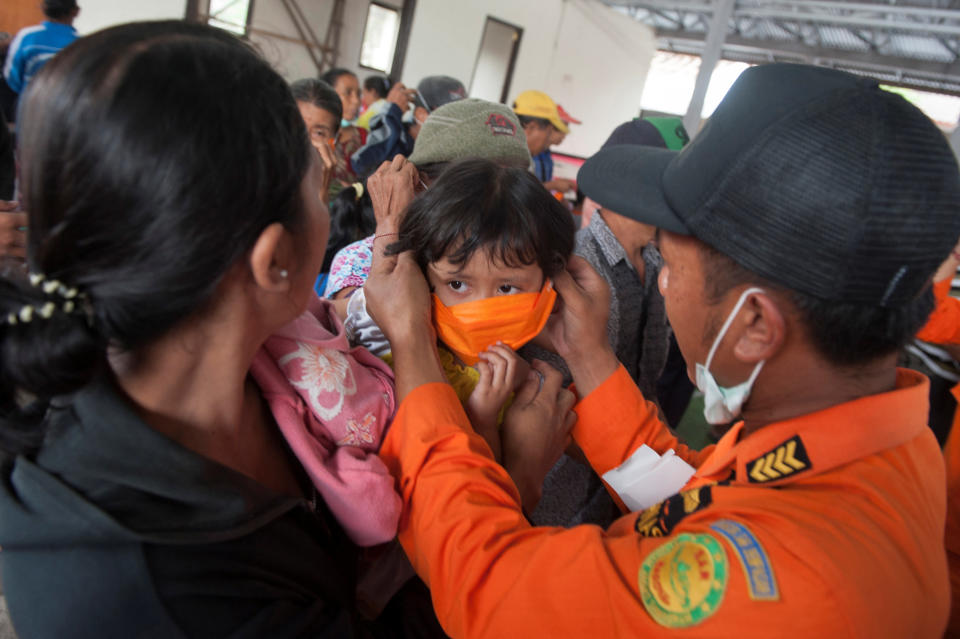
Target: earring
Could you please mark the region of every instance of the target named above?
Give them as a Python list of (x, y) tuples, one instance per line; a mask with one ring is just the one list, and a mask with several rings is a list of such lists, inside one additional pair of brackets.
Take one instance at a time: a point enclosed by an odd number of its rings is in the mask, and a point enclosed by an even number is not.
[(289, 274), (287, 270), (285, 269), (281, 269), (279, 273), (280, 277), (284, 279), (286, 279), (287, 278)]

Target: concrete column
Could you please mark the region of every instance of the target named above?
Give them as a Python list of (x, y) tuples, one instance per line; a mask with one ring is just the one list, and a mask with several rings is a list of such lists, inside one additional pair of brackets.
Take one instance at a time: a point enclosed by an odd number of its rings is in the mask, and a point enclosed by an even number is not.
[(697, 134), (701, 121), (701, 113), (712, 74), (720, 57), (727, 33), (730, 18), (732, 15), (736, 0), (713, 0), (713, 15), (701, 57), (701, 63), (693, 94), (683, 121), (686, 129), (692, 140)]

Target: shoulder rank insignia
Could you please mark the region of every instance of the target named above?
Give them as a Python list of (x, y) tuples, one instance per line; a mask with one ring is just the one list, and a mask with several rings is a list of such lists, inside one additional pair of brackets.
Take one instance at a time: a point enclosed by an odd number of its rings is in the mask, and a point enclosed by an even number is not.
[(772, 450), (747, 463), (748, 479), (750, 483), (763, 483), (784, 478), (810, 468), (812, 465), (799, 434), (782, 443)]
[(645, 608), (657, 623), (667, 627), (678, 628), (693, 626), (710, 616), (719, 608), (726, 590), (728, 574), (728, 559), (718, 541), (708, 534), (688, 534), (684, 533), (655, 550), (642, 562), (638, 577), (640, 595)]
[(750, 598), (759, 601), (778, 601), (780, 597), (777, 584), (769, 557), (757, 538), (747, 526), (737, 521), (726, 519), (720, 519), (711, 524), (710, 528), (717, 532), (729, 542), (736, 552), (745, 574)]
[(709, 485), (681, 492), (640, 512), (635, 524), (635, 531), (645, 537), (658, 537), (668, 535), (677, 524), (687, 516), (708, 506), (712, 503), (711, 487)]

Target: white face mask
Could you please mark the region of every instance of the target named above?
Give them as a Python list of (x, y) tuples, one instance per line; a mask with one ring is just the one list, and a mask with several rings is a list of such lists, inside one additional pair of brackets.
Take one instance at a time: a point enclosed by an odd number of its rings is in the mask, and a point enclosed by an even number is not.
[(762, 289), (754, 287), (745, 290), (727, 318), (715, 339), (709, 352), (705, 365), (696, 364), (696, 386), (704, 395), (704, 416), (709, 424), (721, 424), (728, 423), (739, 416), (743, 405), (749, 396), (753, 385), (766, 360), (758, 362), (748, 380), (736, 386), (728, 388), (720, 387), (709, 370), (712, 360), (721, 341), (749, 295), (756, 293), (764, 293)]

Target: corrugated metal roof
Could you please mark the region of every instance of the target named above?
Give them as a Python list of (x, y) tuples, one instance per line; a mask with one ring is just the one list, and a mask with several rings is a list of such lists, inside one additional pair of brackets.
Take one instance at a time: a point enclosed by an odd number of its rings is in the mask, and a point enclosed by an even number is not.
[[(723, 58), (751, 62), (778, 60), (801, 61), (856, 70), (910, 86), (960, 93), (960, 0), (891, 0), (882, 2), (862, 0), (736, 0), (727, 31)], [(660, 37), (662, 48), (694, 54), (705, 40), (716, 0), (601, 0), (607, 4), (653, 27)]]

